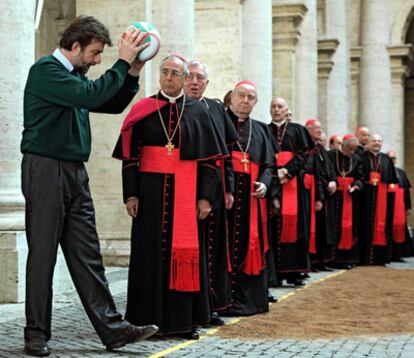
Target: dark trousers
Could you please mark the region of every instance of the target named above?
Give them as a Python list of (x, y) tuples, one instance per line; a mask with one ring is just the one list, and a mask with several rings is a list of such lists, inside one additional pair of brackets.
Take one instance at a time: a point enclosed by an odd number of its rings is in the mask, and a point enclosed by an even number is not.
[(25, 329), (25, 338), (40, 336), (50, 339), (51, 333), (52, 285), (54, 268), (56, 261), (58, 246), (60, 244), (71, 276), (86, 312), (91, 322), (104, 344), (108, 343), (124, 329), (128, 324), (117, 311), (107, 283), (100, 253), (100, 247), (95, 225), (95, 214), (88, 183), (88, 175), (83, 163), (58, 160), (31, 154), (25, 154), (22, 163), (22, 190), (26, 200), (26, 231), (28, 246), (28, 252), (26, 272), (26, 313), (27, 325)]

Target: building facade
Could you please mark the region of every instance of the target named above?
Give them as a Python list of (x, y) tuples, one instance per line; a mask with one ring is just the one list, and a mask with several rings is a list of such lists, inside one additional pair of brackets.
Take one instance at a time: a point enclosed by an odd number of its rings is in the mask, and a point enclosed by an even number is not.
[[(24, 299), (24, 268), (27, 250), (24, 233), (24, 202), (20, 189), (20, 143), (22, 127), (22, 98), (28, 69), (36, 59), (53, 51), (63, 30), (77, 14), (95, 15), (109, 28), (115, 43), (122, 31), (136, 20), (152, 22), (161, 33), (162, 45), (159, 55), (146, 65), (140, 81), (141, 89), (135, 100), (152, 94), (158, 89), (158, 62), (169, 52), (178, 51), (188, 58), (198, 58), (210, 67), (210, 80), (206, 96), (220, 98), (240, 80), (249, 79), (257, 84), (259, 99), (253, 117), (265, 122), (270, 120), (268, 109), (272, 96), (283, 96), (291, 106), (294, 120), (302, 124), (309, 118), (320, 118), (327, 135), (353, 132), (358, 125), (364, 125), (384, 137), (384, 150), (395, 149), (398, 154), (398, 164), (406, 169), (410, 178), (414, 183), (414, 74), (412, 70), (412, 45), (414, 41), (414, 0), (117, 0), (3, 0), (0, 5), (0, 69), (3, 77), (0, 86), (0, 302), (16, 302)], [(120, 163), (110, 158), (125, 112), (122, 116), (91, 114), (93, 149), (88, 166), (103, 256), (107, 264), (128, 264), (130, 223), (121, 198)], [(90, 70), (90, 77), (95, 78), (115, 61), (117, 53), (115, 46), (105, 50), (102, 64)]]

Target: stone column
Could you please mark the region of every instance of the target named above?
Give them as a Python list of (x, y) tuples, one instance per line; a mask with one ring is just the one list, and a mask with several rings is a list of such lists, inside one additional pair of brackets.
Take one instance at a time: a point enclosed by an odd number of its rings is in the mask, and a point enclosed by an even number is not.
[(195, 3), (195, 44), (196, 50), (195, 57), (205, 62), (209, 69), (210, 80), (206, 93), (206, 97), (222, 99), (227, 92), (233, 88), (239, 78), (241, 63), (239, 56), (240, 48), (241, 29), (240, 26), (241, 6), (239, 0), (197, 0)]
[(303, 123), (310, 118), (315, 118), (318, 112), (317, 108), (318, 104), (318, 86), (317, 39), (317, 0), (304, 0), (303, 2), (308, 9), (308, 11), (303, 21), (301, 31), (302, 35), (296, 49), (296, 86), (295, 111), (296, 115), (294, 118), (295, 122)]
[(151, 0), (152, 18), (154, 23), (161, 35), (161, 46), (160, 53), (151, 61), (152, 71), (152, 85), (151, 94), (159, 89), (159, 66), (160, 62), (164, 57), (172, 52), (178, 52), (188, 59), (194, 56), (194, 0), (182, 0), (178, 1), (164, 0)]
[(0, 12), (5, 15), (0, 22), (0, 40), (3, 56), (0, 56), (0, 68), (7, 77), (0, 85), (0, 199), (0, 303), (21, 301), (24, 297), (24, 268), (27, 250), (24, 232), (24, 199), (21, 193), (20, 176), (21, 155), (20, 150), (21, 133), (23, 128), (23, 94), (28, 71), (34, 60), (34, 18), (36, 1), (31, 0), (19, 1), (5, 0), (0, 3)]
[(272, 0), (262, 0), (259, 7), (256, 0), (245, 0), (241, 2), (242, 4), (242, 10), (241, 19), (242, 25), (241, 54), (241, 80), (248, 79), (256, 84), (259, 99), (251, 116), (266, 123), (270, 121), (269, 107), (272, 96)]
[(405, 85), (405, 81), (409, 74), (408, 62), (412, 60), (413, 55), (412, 50), (412, 45), (403, 45), (401, 46), (397, 46), (389, 47), (388, 50), (390, 56), (391, 68), (392, 92), (392, 97), (391, 104), (392, 102), (390, 122), (392, 123), (391, 141), (392, 147), (397, 153), (398, 159), (398, 166), (404, 167), (404, 144), (405, 114), (404, 109), (405, 103), (404, 99)]
[(350, 48), (350, 64), (351, 70), (350, 68), (351, 76), (351, 117), (349, 123), (349, 129), (356, 129), (359, 125), (359, 99), (360, 87), (359, 83), (360, 77), (360, 61), (361, 57), (362, 49), (361, 47)]
[(331, 134), (330, 123), (331, 118), (327, 114), (327, 110), (331, 99), (328, 90), (328, 80), (330, 77), (331, 72), (334, 65), (332, 58), (338, 46), (339, 42), (335, 39), (324, 39), (322, 40), (318, 40), (318, 118), (320, 121), (323, 129), (327, 134)]
[(388, 150), (393, 144), (389, 135), (391, 115), (391, 85), (390, 62), (389, 55), (387, 51), (387, 47), (389, 42), (389, 23), (388, 0), (371, 0), (361, 2), (362, 15), (361, 24), (361, 40), (362, 50), (360, 76), (360, 123), (365, 125), (370, 128), (372, 134), (378, 133), (382, 135), (384, 139), (383, 151)]
[(272, 11), (273, 32), (272, 36), (273, 40), (273, 96), (279, 96), (285, 98), (292, 110), (293, 118), (296, 118), (296, 109), (295, 105), (296, 93), (295, 89), (296, 75), (296, 46), (301, 35), (299, 28), (302, 21), (308, 9), (304, 4), (288, 4), (286, 5), (274, 5)]
[[(131, 219), (126, 213), (122, 198), (121, 167), (120, 161), (111, 158), (112, 152), (120, 131), (122, 122), (129, 110), (128, 107), (121, 115), (89, 113), (92, 133), (92, 153), (87, 165), (90, 181), (90, 185), (96, 212), (96, 223), (101, 245), (101, 251), (105, 265), (126, 266), (129, 261)], [(77, 0), (76, 7), (77, 14), (93, 14), (97, 18), (109, 29), (114, 46), (105, 48), (102, 57), (102, 63), (91, 68), (87, 76), (92, 79), (99, 76), (112, 66), (118, 57), (117, 42), (122, 32), (135, 21), (152, 21), (146, 17), (148, 2), (135, 0), (117, 0), (117, 4), (122, 11), (113, 11), (110, 2), (103, 2), (99, 0)], [(145, 95), (146, 71), (140, 78), (140, 91), (131, 102), (131, 106)], [(144, 68), (152, 63), (148, 62)], [(154, 24), (158, 27), (158, 23)]]
[(329, 38), (334, 38), (338, 40), (338, 45), (332, 59), (334, 65), (330, 77), (327, 82), (327, 89), (329, 98), (327, 108), (327, 125), (326, 130), (328, 134), (336, 133), (345, 134), (354, 129), (349, 126), (350, 114), (350, 110), (349, 106), (350, 100), (350, 79), (349, 68), (350, 64), (349, 55), (349, 47), (347, 33), (347, 28), (349, 24), (347, 13), (347, 0), (325, 0), (326, 8), (326, 36)]

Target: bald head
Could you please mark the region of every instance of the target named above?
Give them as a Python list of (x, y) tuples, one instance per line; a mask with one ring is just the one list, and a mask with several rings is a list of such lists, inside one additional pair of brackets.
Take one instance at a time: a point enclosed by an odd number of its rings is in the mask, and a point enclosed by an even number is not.
[(370, 132), (368, 128), (364, 126), (362, 126), (357, 128), (355, 134), (360, 144), (360, 145), (364, 146), (368, 144), (368, 141), (370, 137)]
[(288, 105), (285, 99), (281, 97), (276, 97), (272, 99), (270, 106), (270, 114), (273, 122), (281, 122), (286, 119), (289, 109)]

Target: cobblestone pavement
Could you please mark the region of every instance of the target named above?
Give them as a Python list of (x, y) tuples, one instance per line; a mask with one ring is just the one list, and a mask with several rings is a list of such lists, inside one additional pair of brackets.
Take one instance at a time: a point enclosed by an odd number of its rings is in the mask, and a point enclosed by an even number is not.
[[(306, 358), (310, 357), (327, 358), (360, 358), (365, 357), (380, 358), (384, 357), (395, 358), (414, 358), (414, 335), (398, 335), (383, 337), (370, 337), (362, 338), (323, 340), (264, 340), (246, 341), (223, 339), (217, 337), (214, 329), (205, 329), (201, 330), (202, 335), (200, 341), (188, 341), (180, 339), (152, 339), (127, 346), (114, 353), (106, 352), (85, 314), (76, 293), (72, 292), (64, 296), (55, 297), (53, 316), (53, 336), (49, 344), (52, 352), (51, 357), (146, 357), (150, 356), (159, 357), (267, 357), (287, 358), (291, 357)], [(0, 305), (0, 357), (23, 357), (23, 329), (25, 324), (23, 303), (13, 305)], [(122, 313), (125, 309), (126, 287), (126, 269), (110, 269), (107, 274), (118, 308)], [(414, 269), (414, 259), (410, 258), (406, 263), (393, 263), (390, 267), (406, 269)], [(294, 287), (284, 287), (271, 290), (276, 297), (281, 297), (293, 291)], [(313, 273), (308, 281), (312, 282), (332, 274), (331, 272)], [(235, 318), (230, 318), (226, 321), (230, 323)]]

